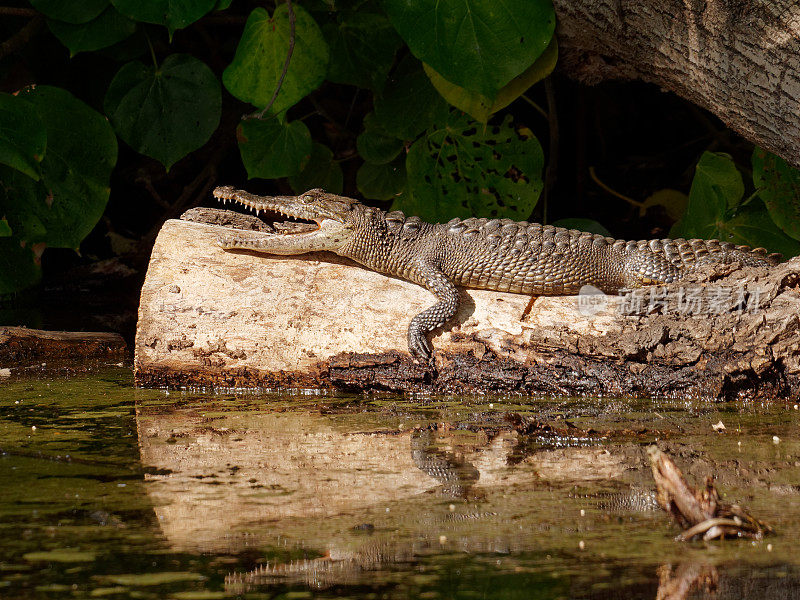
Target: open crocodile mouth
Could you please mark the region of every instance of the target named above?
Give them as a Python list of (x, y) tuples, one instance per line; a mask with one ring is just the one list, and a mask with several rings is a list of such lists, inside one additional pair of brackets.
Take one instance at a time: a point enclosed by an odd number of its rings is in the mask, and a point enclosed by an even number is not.
[[(293, 235), (316, 232), (321, 228), (322, 219), (318, 220), (300, 217), (283, 210), (279, 203), (269, 204), (262, 201), (252, 201), (247, 194), (226, 186), (215, 189), (213, 193), (214, 197), (225, 205), (233, 203), (242, 207), (255, 215), (247, 214), (243, 216), (251, 228), (266, 233), (271, 233), (279, 235)], [(283, 221), (282, 216), (290, 219)]]

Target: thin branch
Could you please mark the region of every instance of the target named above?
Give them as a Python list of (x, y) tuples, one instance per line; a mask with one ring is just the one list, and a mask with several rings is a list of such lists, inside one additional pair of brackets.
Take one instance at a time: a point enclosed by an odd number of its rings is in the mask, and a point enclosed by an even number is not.
[(616, 191), (600, 180), (596, 174), (594, 167), (590, 165), (589, 170), (590, 177), (597, 185), (610, 194), (620, 199), (621, 199), (635, 207), (640, 208), (642, 207), (643, 203), (632, 198), (624, 195)]
[(254, 113), (244, 118), (255, 118), (261, 120), (269, 109), (273, 106), (277, 98), (287, 73), (293, 53), (295, 42), (295, 23), (296, 19), (291, 0), (286, 0), (287, 9), (289, 17), (290, 30), (289, 45), (286, 58), (275, 90), (268, 104), (260, 111)]
[(532, 100), (526, 95), (522, 94), (520, 97), (530, 105), (546, 119), (548, 118), (548, 116), (544, 109), (541, 108), (537, 103)]
[(0, 59), (5, 57), (14, 53), (26, 45), (31, 38), (37, 33), (44, 23), (44, 18), (38, 14), (32, 19), (14, 35), (0, 45)]
[(0, 15), (16, 16), (23, 17), (34, 17), (38, 15), (38, 11), (33, 9), (13, 7), (8, 7), (0, 6)]

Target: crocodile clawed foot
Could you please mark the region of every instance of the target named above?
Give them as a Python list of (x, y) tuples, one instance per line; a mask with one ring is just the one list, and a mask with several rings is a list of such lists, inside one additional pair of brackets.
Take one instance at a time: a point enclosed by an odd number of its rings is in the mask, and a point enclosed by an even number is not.
[(409, 336), (409, 350), (414, 361), (429, 370), (435, 371), (435, 365), (434, 350), (432, 345), (425, 335)]

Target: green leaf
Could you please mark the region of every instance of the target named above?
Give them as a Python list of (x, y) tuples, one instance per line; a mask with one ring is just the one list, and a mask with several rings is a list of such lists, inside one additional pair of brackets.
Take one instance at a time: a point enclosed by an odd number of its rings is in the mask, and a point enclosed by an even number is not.
[(166, 26), (171, 37), (174, 32), (187, 26), (196, 21), (209, 12), (215, 7), (216, 0), (110, 0), (120, 13), (134, 20)]
[(5, 164), (24, 173), (35, 180), (39, 179), (40, 164), (45, 154), (47, 138), (45, 128), (38, 116), (34, 107), (21, 98), (7, 94), (0, 93), (0, 164)]
[(250, 119), (242, 122), (237, 129), (240, 153), (249, 178), (272, 179), (296, 175), (301, 172), (309, 160), (312, 149), (311, 135), (308, 129), (302, 121), (296, 121), (286, 124), (282, 123), (276, 118), (265, 120)]
[(0, 237), (7, 237), (11, 236), (13, 232), (6, 219), (2, 218), (0, 221)]
[(800, 242), (788, 236), (775, 224), (763, 203), (758, 199), (742, 204), (744, 188), (741, 176), (728, 155), (705, 152), (699, 161), (691, 188), (686, 213), (670, 232), (671, 237), (714, 239), (754, 247), (763, 247), (773, 252), (779, 252), (788, 257), (800, 253)]
[(79, 24), (88, 22), (94, 19), (103, 12), (109, 3), (109, 0), (30, 0), (32, 6), (48, 18), (74, 24)]
[(159, 69), (133, 61), (122, 67), (111, 82), (103, 105), (119, 136), (136, 151), (156, 159), (168, 169), (177, 161), (206, 142), (218, 126), (221, 112), (221, 91), (218, 80), (204, 63), (189, 55), (175, 54), (168, 57)]
[[(414, 204), (406, 212), (417, 214), (425, 220), (445, 221), (453, 217), (483, 216), (527, 219), (537, 203), (542, 187), (543, 151), (537, 139), (527, 130), (515, 131), (509, 115), (501, 125), (483, 126), (453, 111), (445, 123), (433, 127), (411, 147), (406, 159), (409, 187)], [(401, 200), (397, 207), (406, 210)]]
[(213, 10), (216, 11), (221, 11), (225, 10), (230, 7), (231, 3), (232, 5), (233, 0), (217, 0)]
[(478, 92), (468, 90), (448, 81), (428, 64), (423, 65), (425, 72), (433, 85), (446, 101), (453, 106), (467, 113), (482, 123), (486, 123), (491, 115), (509, 105), (534, 84), (548, 76), (553, 70), (557, 61), (558, 49), (556, 38), (553, 37), (545, 52), (527, 69), (499, 90), (494, 97), (490, 98)]
[(406, 167), (402, 158), (387, 164), (379, 164), (365, 163), (358, 169), (356, 180), (357, 187), (361, 194), (370, 199), (381, 200), (389, 200), (401, 194), (405, 190), (407, 183)]
[(644, 216), (651, 207), (662, 206), (668, 217), (674, 221), (678, 221), (684, 215), (688, 202), (688, 196), (677, 190), (667, 188), (658, 190), (645, 199), (640, 206), (640, 216)]
[(800, 170), (794, 168), (787, 164), (785, 160), (760, 148), (756, 148), (752, 156), (753, 176), (754, 183), (775, 224), (793, 238), (800, 240)]
[(738, 206), (744, 196), (744, 186), (742, 177), (729, 155), (719, 153), (705, 152), (699, 160), (691, 187), (686, 212), (681, 220), (673, 229), (678, 237), (710, 239), (716, 237), (710, 233), (717, 230), (717, 221), (723, 221), (731, 210)]
[(38, 86), (19, 96), (34, 107), (47, 132), (47, 153), (41, 164), (42, 181), (37, 182), (17, 171), (0, 168), (0, 215), (5, 215), (14, 232), (13, 239), (27, 243), (43, 242), (52, 247), (76, 248), (101, 217), (109, 196), (109, 178), (117, 157), (117, 145), (116, 138), (107, 120), (101, 115), (63, 89), (47, 86)]
[(592, 219), (580, 218), (566, 218), (555, 221), (551, 224), (557, 227), (562, 227), (568, 229), (575, 229), (607, 236), (611, 236), (610, 232), (600, 223)]
[(402, 42), (385, 16), (366, 12), (339, 13), (337, 23), (329, 23), (323, 27), (324, 36), (330, 42), (330, 61), (327, 79), (335, 83), (348, 84), (380, 91), (386, 80), (397, 50)]
[(83, 24), (71, 24), (66, 22), (54, 20), (48, 20), (48, 26), (53, 34), (70, 50), (70, 54), (74, 56), (80, 52), (102, 49), (117, 43), (129, 37), (136, 29), (136, 23), (120, 14), (113, 6), (109, 6), (106, 10), (93, 20)]
[(333, 152), (321, 143), (314, 143), (307, 163), (301, 172), (289, 178), (289, 182), (295, 193), (300, 194), (310, 189), (319, 188), (335, 194), (341, 194), (343, 189), (343, 175), (341, 167), (333, 158)]
[(800, 254), (800, 242), (788, 236), (780, 230), (771, 218), (764, 205), (759, 200), (743, 206), (736, 216), (726, 221), (719, 222), (710, 237), (731, 242), (738, 245), (747, 245), (753, 247), (763, 247), (772, 252), (779, 252), (786, 258)]
[(408, 0), (384, 0), (383, 5), (390, 20), (415, 56), (430, 66), (447, 80), (468, 90), (479, 92), (491, 98), (505, 85), (528, 68), (544, 51), (553, 36), (555, 24), (555, 15), (551, 0), (527, 0), (520, 2), (503, 2), (479, 0), (440, 0), (436, 2), (415, 2)]
[(425, 74), (419, 62), (408, 55), (400, 63), (390, 78), (381, 96), (374, 99), (375, 124), (388, 133), (402, 140), (413, 140), (436, 122), (446, 120), (448, 112), (447, 104), (434, 88)]
[(385, 164), (395, 159), (400, 153), (404, 146), (402, 140), (383, 131), (377, 124), (373, 113), (369, 113), (364, 119), (365, 130), (358, 137), (356, 142), (359, 155), (367, 162), (375, 164)]
[[(290, 28), (287, 5), (282, 3), (271, 18), (263, 7), (254, 9), (247, 21), (233, 60), (223, 73), (223, 83), (231, 94), (241, 100), (263, 108), (269, 103), (278, 85), (289, 46)], [(272, 114), (277, 114), (292, 106), (321, 84), (327, 72), (329, 53), (327, 43), (313, 18), (301, 7), (294, 3), (293, 8), (296, 17), (295, 32), (295, 44), (288, 70), (280, 88), (280, 92), (271, 108)]]
[(14, 237), (0, 237), (0, 296), (16, 292), (36, 284), (41, 279), (41, 269), (39, 261), (29, 245), (22, 243)]

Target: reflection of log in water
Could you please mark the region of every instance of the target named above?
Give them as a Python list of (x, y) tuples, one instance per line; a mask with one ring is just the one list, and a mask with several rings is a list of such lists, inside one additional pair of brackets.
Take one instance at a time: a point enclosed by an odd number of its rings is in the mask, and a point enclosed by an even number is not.
[[(413, 515), (401, 527), (419, 530), (445, 523), (467, 523), (477, 514), (492, 515), (498, 511), (485, 496), (488, 490), (503, 495), (519, 486), (524, 490), (540, 483), (618, 481), (624, 493), (634, 465), (641, 466), (642, 452), (635, 444), (615, 453), (599, 447), (580, 447), (538, 451), (512, 465), (509, 456), (518, 450), (518, 434), (509, 427), (491, 436), (475, 434), (464, 443), (463, 432), (387, 431), (365, 431), (354, 414), (350, 431), (337, 420), (302, 412), (217, 412), (212, 419), (199, 412), (139, 407), (137, 417), (142, 460), (153, 472), (145, 477), (164, 536), (176, 550), (233, 551), (256, 542), (243, 532), (265, 529), (270, 522), (301, 529), (320, 517), (365, 520), (383, 519), (389, 527), (401, 526), (398, 521), (407, 518), (395, 509), (400, 503), (413, 503)], [(436, 492), (443, 492), (455, 500), (466, 493), (470, 502), (481, 502), (480, 506), (459, 507), (451, 513)], [(313, 535), (336, 537), (314, 526)], [(644, 472), (635, 482), (640, 486), (647, 480)]]
[[(142, 460), (147, 470), (145, 485), (169, 548), (178, 552), (255, 553), (253, 566), (270, 559), (252, 571), (230, 574), (225, 586), (232, 594), (283, 583), (319, 587), (370, 582), (375, 572), (412, 568), (403, 563), (422, 563), (459, 553), (466, 557), (497, 556), (506, 568), (526, 564), (538, 550), (562, 557), (578, 551), (578, 542), (586, 539), (586, 554), (599, 549), (611, 561), (641, 560), (642, 529), (632, 531), (634, 544), (614, 543), (621, 536), (627, 540), (629, 524), (643, 521), (664, 522), (658, 513), (642, 512), (652, 507), (651, 478), (644, 449), (637, 443), (582, 446), (556, 448), (543, 446), (544, 434), (520, 432), (514, 425), (463, 428), (445, 423), (434, 429), (407, 420), (408, 429), (398, 429), (397, 415), (308, 413), (301, 409), (278, 412), (259, 411), (250, 401), (246, 412), (233, 410), (235, 403), (211, 402), (191, 408), (137, 407), (137, 417)], [(706, 457), (692, 461), (692, 467), (715, 472), (727, 486), (765, 486), (763, 480), (744, 480), (740, 463), (718, 463)], [(674, 544), (665, 534), (658, 550), (659, 558), (673, 552)], [(646, 544), (660, 543), (648, 533)], [(580, 431), (575, 431), (574, 440), (586, 438)], [(620, 520), (620, 511), (632, 516)], [(753, 473), (762, 467), (750, 464)]]

